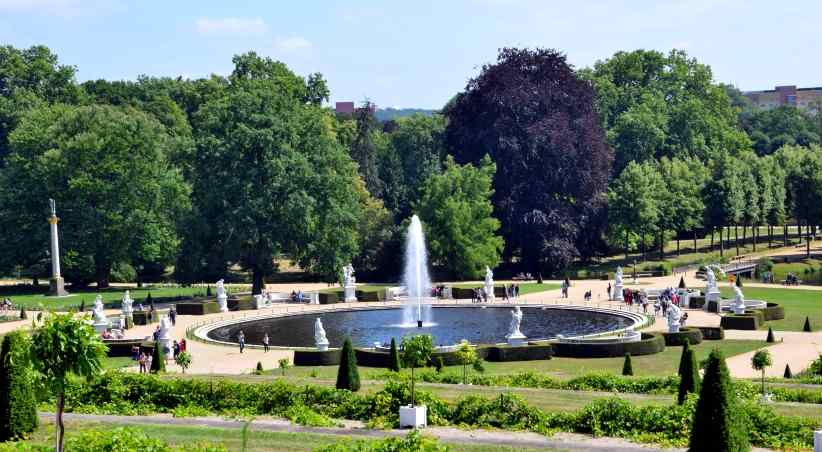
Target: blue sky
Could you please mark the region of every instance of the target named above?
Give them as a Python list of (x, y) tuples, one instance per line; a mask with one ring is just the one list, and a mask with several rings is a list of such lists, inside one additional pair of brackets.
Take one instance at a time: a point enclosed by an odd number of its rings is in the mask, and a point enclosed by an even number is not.
[(383, 1), (258, 1), (0, 0), (0, 43), (23, 47), (41, 43), (53, 49), (64, 63), (77, 66), (79, 79), (134, 79), (140, 74), (197, 77), (231, 72), (231, 55), (250, 50), (284, 61), (299, 74), (321, 71), (329, 82), (333, 101), (370, 99), (380, 106), (439, 108), (488, 62), (494, 61), (498, 48), (506, 46), (551, 47), (564, 51), (573, 65), (583, 68), (620, 50), (682, 48), (713, 68), (716, 80), (735, 84), (744, 90), (771, 88), (777, 84), (822, 85), (822, 40), (818, 31), (822, 12), (821, 1), (697, 0), (667, 1), (626, 0), (602, 1), (497, 0)]

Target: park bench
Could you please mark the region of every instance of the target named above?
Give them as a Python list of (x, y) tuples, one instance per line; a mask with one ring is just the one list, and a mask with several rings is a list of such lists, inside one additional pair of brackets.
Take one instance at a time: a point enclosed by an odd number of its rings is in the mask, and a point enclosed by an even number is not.
[(789, 282), (786, 278), (785, 280), (781, 280), (781, 284), (785, 286), (793, 285), (797, 285), (797, 286), (802, 284), (802, 280), (800, 280), (798, 279), (792, 282)]

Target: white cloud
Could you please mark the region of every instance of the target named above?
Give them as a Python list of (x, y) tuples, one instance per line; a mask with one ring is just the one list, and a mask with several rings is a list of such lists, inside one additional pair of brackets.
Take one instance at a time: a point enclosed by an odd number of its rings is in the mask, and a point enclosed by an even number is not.
[(267, 33), (268, 27), (261, 18), (246, 18), (228, 17), (215, 19), (207, 18), (201, 18), (196, 21), (196, 28), (198, 32), (205, 34), (240, 36), (259, 36)]
[(274, 40), (274, 49), (281, 52), (292, 52), (311, 49), (312, 43), (308, 40), (302, 37), (294, 36), (296, 37), (279, 37)]
[(23, 12), (54, 15), (67, 17), (91, 14), (98, 14), (102, 12), (108, 12), (121, 6), (119, 0), (0, 0), (0, 11), (19, 12)]

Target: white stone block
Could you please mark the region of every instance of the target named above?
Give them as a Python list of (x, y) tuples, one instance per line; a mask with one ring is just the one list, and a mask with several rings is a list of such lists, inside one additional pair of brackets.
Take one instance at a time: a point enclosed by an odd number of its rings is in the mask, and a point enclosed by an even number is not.
[(816, 430), (813, 435), (814, 439), (814, 452), (822, 452), (822, 430)]
[(399, 408), (400, 424), (400, 428), (421, 428), (427, 426), (427, 406), (402, 406)]

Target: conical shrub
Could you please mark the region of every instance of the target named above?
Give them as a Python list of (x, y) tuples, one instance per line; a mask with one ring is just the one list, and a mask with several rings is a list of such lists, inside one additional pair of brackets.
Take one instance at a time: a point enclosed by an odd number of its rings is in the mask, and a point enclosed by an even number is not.
[(336, 389), (345, 389), (356, 392), (360, 389), (360, 380), (354, 351), (350, 339), (346, 337), (341, 353), (341, 357), (336, 384)]
[(700, 381), (699, 370), (694, 350), (689, 348), (684, 351), (680, 364), (680, 384), (678, 390), (678, 394), (677, 401), (680, 405), (684, 403), (689, 393), (695, 393), (699, 391)]
[(23, 320), (27, 319), (27, 313), (25, 310), (25, 308), (21, 308), (20, 315), (19, 313), (19, 318)]
[(687, 337), (683, 339), (683, 347), (680, 359), (678, 371), (677, 375), (682, 376), (684, 371), (684, 365), (687, 351), (690, 350), (690, 342)]
[(33, 378), (29, 354), (28, 336), (20, 331), (9, 332), (4, 338), (0, 350), (0, 442), (24, 438), (38, 427), (37, 403), (32, 385)]
[(634, 376), (632, 366), (631, 357), (630, 353), (626, 353), (623, 365), (622, 374), (624, 376)]
[(786, 364), (783, 376), (783, 378), (788, 379), (794, 378), (791, 370), (789, 364)]
[(687, 288), (684, 280), (684, 276), (682, 276), (679, 283), (678, 288), (682, 289), (686, 289)]
[(154, 344), (154, 349), (152, 355), (152, 361), (150, 369), (151, 373), (163, 373), (166, 371), (165, 364), (165, 352), (160, 342), (156, 340)]
[(392, 337), (390, 344), (389, 367), (388, 365), (389, 370), (396, 372), (400, 372), (400, 359), (397, 347), (395, 338)]
[(749, 451), (750, 447), (744, 415), (738, 408), (735, 394), (723, 354), (718, 349), (714, 349), (708, 357), (705, 375), (701, 385), (700, 396), (693, 417), (689, 446), (690, 451)]
[(259, 361), (258, 360), (255, 371), (258, 374), (262, 374), (264, 371), (262, 363)]
[(740, 288), (743, 287), (742, 278), (742, 276), (738, 274), (735, 280), (735, 285)]
[(775, 342), (775, 338), (771, 327), (769, 327), (766, 339), (767, 344), (768, 343), (773, 343)]
[(803, 329), (804, 332), (812, 332), (811, 324), (808, 316), (806, 316), (806, 317)]
[(150, 292), (147, 295), (146, 300), (146, 302), (152, 311), (153, 310), (155, 309), (154, 304), (154, 302)]
[(440, 373), (443, 371), (444, 367), (444, 362), (442, 357), (438, 356), (435, 360), (435, 368), (436, 372)]

